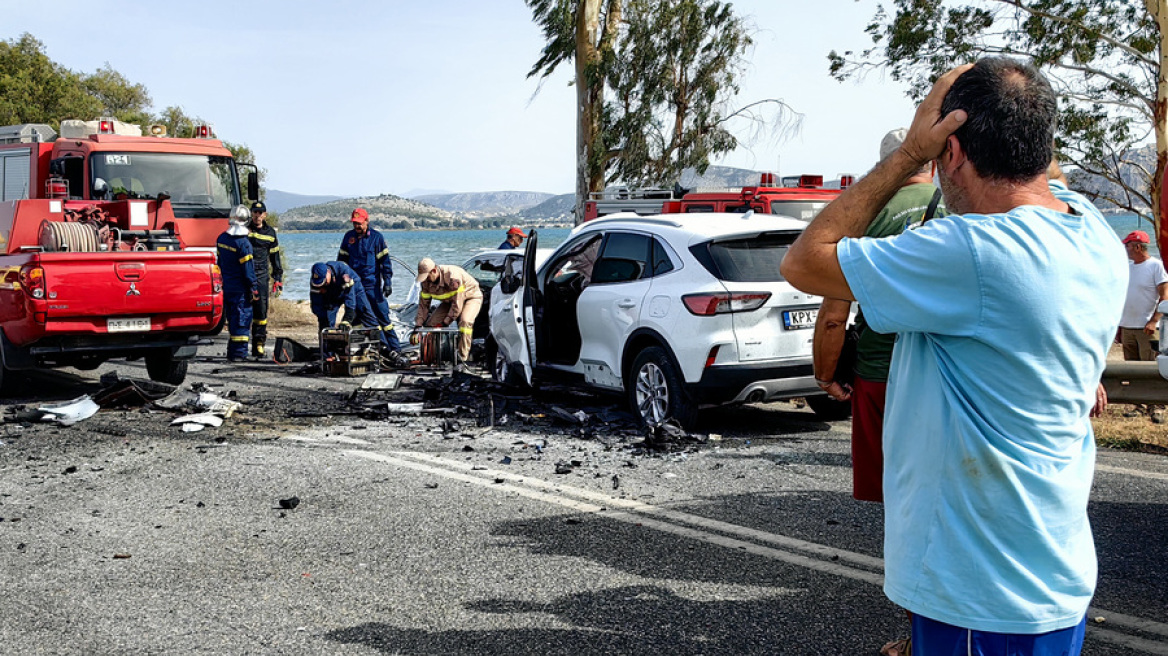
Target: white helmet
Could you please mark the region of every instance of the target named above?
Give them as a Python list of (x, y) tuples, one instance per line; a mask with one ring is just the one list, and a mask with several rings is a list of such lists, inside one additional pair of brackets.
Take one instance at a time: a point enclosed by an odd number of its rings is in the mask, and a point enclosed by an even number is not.
[(251, 212), (246, 206), (241, 204), (234, 207), (229, 214), (229, 223), (228, 234), (239, 236), (245, 235), (249, 232), (248, 228), (251, 218)]

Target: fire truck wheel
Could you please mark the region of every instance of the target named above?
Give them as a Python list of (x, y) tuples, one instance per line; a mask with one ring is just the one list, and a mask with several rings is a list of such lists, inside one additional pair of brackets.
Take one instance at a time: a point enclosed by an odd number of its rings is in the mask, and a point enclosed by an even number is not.
[(153, 352), (145, 356), (145, 362), (147, 371), (151, 380), (174, 385), (180, 385), (185, 379), (189, 363), (189, 359), (174, 359), (172, 352), (168, 349)]

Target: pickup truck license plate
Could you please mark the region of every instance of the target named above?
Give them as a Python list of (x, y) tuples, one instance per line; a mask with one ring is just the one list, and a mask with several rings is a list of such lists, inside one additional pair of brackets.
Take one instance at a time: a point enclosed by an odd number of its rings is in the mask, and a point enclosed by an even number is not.
[(808, 309), (806, 310), (789, 310), (783, 312), (784, 329), (793, 330), (809, 328), (813, 328), (817, 319), (818, 309)]
[(151, 330), (151, 319), (148, 317), (139, 317), (135, 318), (107, 318), (107, 331), (111, 333), (118, 332), (143, 332)]

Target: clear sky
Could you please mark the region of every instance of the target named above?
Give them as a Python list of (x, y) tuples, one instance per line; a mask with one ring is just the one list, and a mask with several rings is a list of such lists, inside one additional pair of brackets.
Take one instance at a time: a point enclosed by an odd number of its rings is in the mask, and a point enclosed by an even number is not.
[[(522, 0), (264, 0), (180, 2), (105, 0), (101, 2), (0, 0), (4, 18), (0, 38), (12, 39), (27, 31), (43, 42), (49, 57), (75, 71), (92, 72), (105, 63), (150, 90), (156, 111), (173, 104), (212, 123), (221, 138), (249, 145), (268, 172), (267, 186), (287, 192), (349, 196), (426, 191), (540, 191), (563, 194), (574, 190), (574, 91), (566, 68), (542, 83), (526, 77), (542, 46), (541, 34)], [(784, 140), (763, 136), (714, 164), (792, 173), (861, 174), (873, 165), (882, 135), (911, 121), (913, 107), (901, 87), (875, 72), (860, 82), (837, 83), (826, 73), (829, 50), (861, 49), (870, 43), (863, 29), (876, 10), (876, 0), (735, 0), (734, 10), (753, 24), (755, 42), (738, 99), (742, 104), (765, 98), (781, 98), (804, 116), (801, 132)]]

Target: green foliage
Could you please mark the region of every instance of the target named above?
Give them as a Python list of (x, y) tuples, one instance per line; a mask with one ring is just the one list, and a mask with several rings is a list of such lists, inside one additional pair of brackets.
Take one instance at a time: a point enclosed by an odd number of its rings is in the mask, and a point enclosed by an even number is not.
[[(1055, 145), (1061, 160), (1103, 178), (1119, 191), (1102, 198), (1120, 207), (1146, 216), (1156, 205), (1158, 170), (1134, 156), (1140, 145), (1146, 143), (1159, 124), (1156, 107), (1157, 85), (1162, 79), (1159, 30), (1146, 0), (893, 0), (894, 15), (879, 9), (867, 29), (875, 46), (860, 52), (829, 53), (829, 71), (840, 81), (884, 68), (894, 80), (909, 82), (909, 96), (920, 99), (938, 76), (955, 66), (984, 56), (1003, 55), (1033, 60), (1043, 70), (1060, 96), (1060, 121)], [(1162, 0), (1159, 11), (1168, 11)]]
[(102, 105), (100, 101), (86, 92), (80, 76), (56, 64), (45, 54), (43, 44), (26, 32), (18, 39), (0, 42), (0, 125), (12, 125), (26, 123), (45, 123), (57, 130), (61, 119), (92, 119), (101, 113)]
[[(665, 184), (678, 180), (683, 169), (693, 167), (702, 173), (709, 165), (710, 159), (735, 149), (740, 143), (727, 124), (735, 118), (759, 119), (758, 108), (765, 103), (780, 107), (780, 121), (788, 108), (775, 99), (734, 110), (729, 104), (739, 91), (737, 80), (752, 42), (744, 21), (734, 14), (731, 4), (717, 0), (607, 0), (599, 17), (596, 60), (585, 68), (586, 80), (575, 80), (592, 88), (603, 99), (596, 134), (584, 136), (590, 147), (585, 159), (589, 177), (638, 185)], [(529, 75), (545, 77), (577, 56), (577, 13), (583, 0), (526, 0), (536, 23), (541, 26), (546, 43)]]
[(82, 88), (92, 97), (102, 104), (102, 116), (111, 116), (122, 121), (145, 126), (152, 122), (152, 117), (148, 111), (152, 103), (150, 96), (144, 85), (134, 84), (111, 67), (108, 62), (91, 75), (85, 76), (81, 79)]

